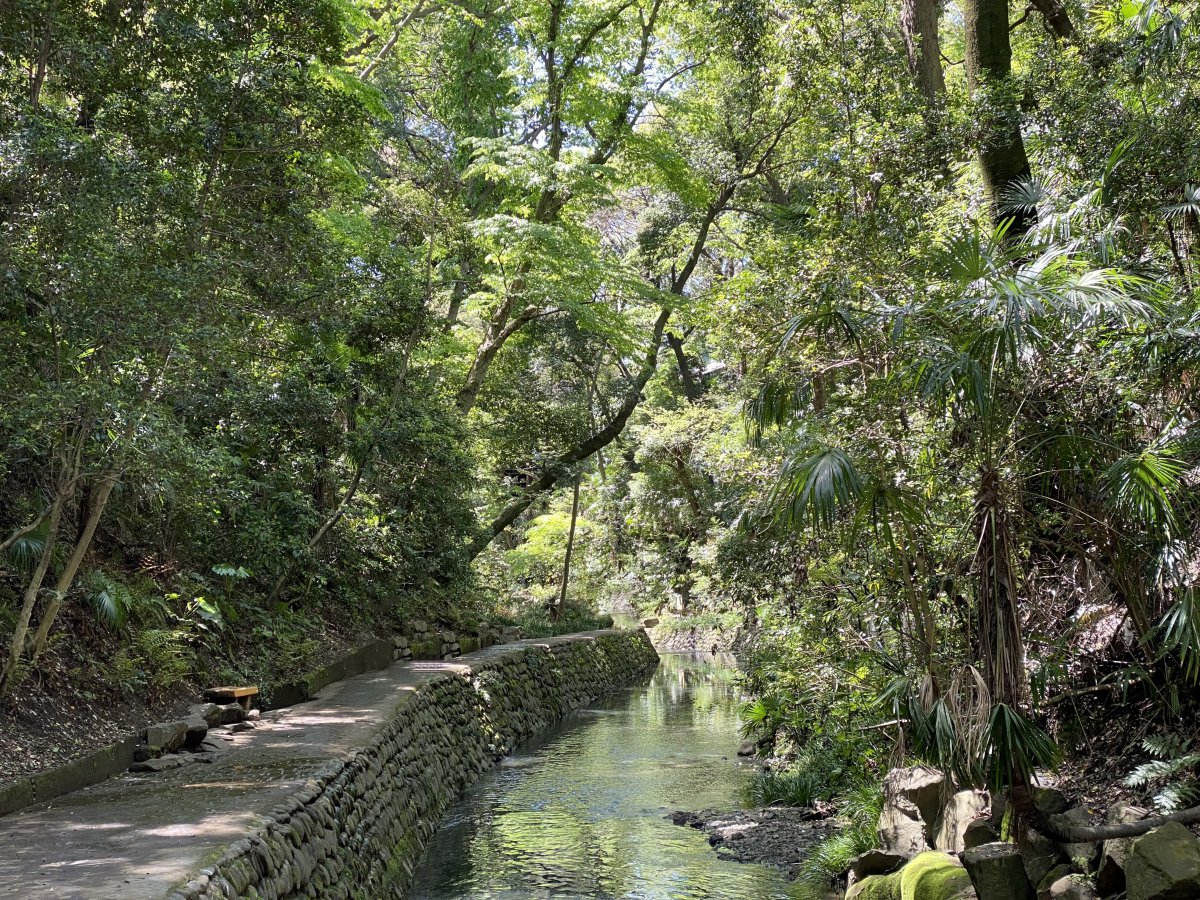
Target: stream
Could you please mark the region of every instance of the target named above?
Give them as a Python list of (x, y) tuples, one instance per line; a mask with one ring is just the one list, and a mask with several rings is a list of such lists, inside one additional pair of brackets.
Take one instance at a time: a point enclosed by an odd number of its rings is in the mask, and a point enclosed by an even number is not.
[(576, 713), (499, 763), (448, 810), (431, 842), (409, 895), (412, 900), (540, 900), (544, 898), (636, 898), (640, 900), (788, 900), (790, 883), (770, 867), (720, 860), (700, 831), (674, 825), (666, 817), (671, 811), (740, 807), (742, 790), (754, 769), (734, 756), (739, 742), (733, 660), (729, 656), (666, 654), (647, 683), (621, 690)]

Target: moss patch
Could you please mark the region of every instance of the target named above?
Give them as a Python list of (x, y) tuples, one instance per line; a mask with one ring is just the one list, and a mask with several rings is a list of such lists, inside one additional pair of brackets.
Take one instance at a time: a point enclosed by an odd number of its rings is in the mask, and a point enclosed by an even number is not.
[(935, 851), (928, 851), (917, 856), (899, 871), (900, 900), (954, 900), (966, 894), (972, 889), (971, 881), (965, 869), (949, 855)]
[(902, 900), (901, 895), (899, 872), (890, 874), (870, 876), (857, 883), (847, 892), (845, 900)]

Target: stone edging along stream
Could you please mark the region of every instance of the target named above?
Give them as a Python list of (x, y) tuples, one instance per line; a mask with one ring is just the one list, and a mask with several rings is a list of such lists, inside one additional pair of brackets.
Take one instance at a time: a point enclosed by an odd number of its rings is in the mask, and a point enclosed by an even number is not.
[(607, 631), (498, 646), (456, 660), (454, 674), (438, 674), (415, 687), (393, 716), (366, 744), (329, 765), (270, 813), (256, 829), (230, 845), (210, 867), (170, 895), (170, 900), (209, 900), (213, 898), (323, 898), (338, 900), (403, 896), (436, 824), (452, 800), (504, 755), (567, 713), (653, 669), (659, 659), (644, 630)]

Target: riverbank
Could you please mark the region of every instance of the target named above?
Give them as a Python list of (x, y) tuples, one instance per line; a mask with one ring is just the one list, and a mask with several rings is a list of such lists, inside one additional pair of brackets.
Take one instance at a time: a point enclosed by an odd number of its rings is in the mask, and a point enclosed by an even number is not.
[(770, 807), (744, 810), (725, 810), (677, 811), (668, 816), (674, 824), (699, 830), (707, 836), (709, 843), (721, 858), (743, 863), (766, 865), (778, 869), (790, 880), (797, 879), (809, 854), (816, 845), (837, 831), (837, 823), (825, 809), (802, 807)]

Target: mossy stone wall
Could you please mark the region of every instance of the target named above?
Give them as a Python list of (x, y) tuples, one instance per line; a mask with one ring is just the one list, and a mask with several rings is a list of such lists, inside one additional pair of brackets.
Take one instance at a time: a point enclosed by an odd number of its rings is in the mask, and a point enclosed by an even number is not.
[(171, 895), (171, 900), (209, 900), (215, 898), (321, 898), (340, 900), (404, 896), (425, 846), (450, 802), (502, 756), (570, 711), (653, 670), (658, 658), (645, 632), (609, 631), (491, 648), (474, 657), (462, 657), (452, 674), (440, 673), (421, 685), (397, 707), (393, 719), (366, 745), (328, 767), (271, 812), (260, 826), (229, 846), (219, 859)]

